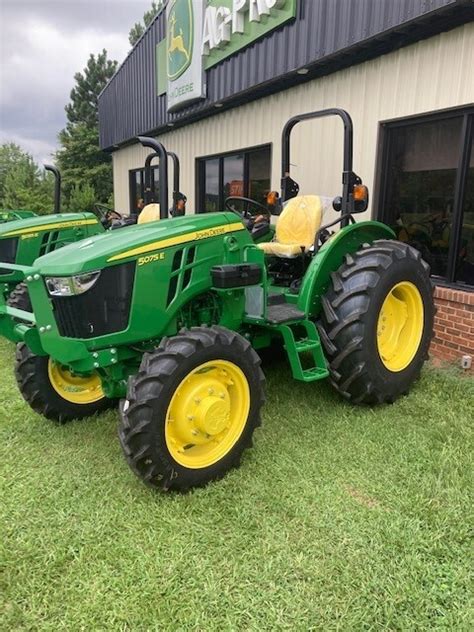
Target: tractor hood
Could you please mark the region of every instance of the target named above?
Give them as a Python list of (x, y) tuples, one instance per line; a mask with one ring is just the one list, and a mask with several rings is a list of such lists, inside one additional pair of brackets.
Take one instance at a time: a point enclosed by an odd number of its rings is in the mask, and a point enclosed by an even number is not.
[(45, 231), (52, 231), (62, 228), (86, 226), (99, 223), (97, 217), (91, 213), (65, 213), (61, 214), (56, 214), (41, 216), (36, 216), (25, 219), (11, 221), (0, 225), (0, 239), (20, 236), (25, 235), (31, 235)]
[(44, 276), (68, 276), (84, 272), (93, 271), (149, 255), (164, 248), (182, 243), (188, 243), (245, 229), (238, 216), (230, 212), (219, 212), (200, 215), (193, 215), (163, 220), (127, 227), (97, 235), (38, 258), (35, 263), (35, 268)]

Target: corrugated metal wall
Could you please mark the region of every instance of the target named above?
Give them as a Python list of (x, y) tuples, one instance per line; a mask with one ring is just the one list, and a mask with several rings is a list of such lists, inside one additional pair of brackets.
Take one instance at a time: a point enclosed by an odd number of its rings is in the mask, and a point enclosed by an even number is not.
[[(278, 189), (280, 174), (280, 132), (287, 119), (297, 113), (336, 106), (346, 108), (353, 117), (355, 130), (354, 147), (354, 167), (372, 191), (375, 168), (377, 134), (380, 121), (457, 106), (474, 102), (474, 25), (472, 23), (372, 60), (203, 120), (160, 136), (168, 149), (177, 152), (181, 159), (182, 189), (188, 196), (188, 211), (195, 211), (195, 157), (273, 142), (272, 187)], [(300, 183), (303, 193), (338, 194), (341, 188), (342, 148), (342, 134), (340, 121), (326, 119), (301, 124), (295, 128), (292, 138), (292, 175)], [(116, 208), (121, 211), (129, 212), (128, 170), (143, 166), (148, 151), (134, 144), (113, 153)]]
[(461, 19), (459, 11), (466, 11), (467, 0), (298, 0), (297, 19), (207, 71), (208, 98), (174, 115), (167, 115), (167, 96), (157, 97), (155, 58), (155, 46), (164, 37), (165, 27), (164, 11), (161, 13), (128, 57), (101, 96), (99, 103), (100, 139), (102, 148), (109, 148), (142, 134), (158, 130), (170, 121), (181, 122), (204, 116), (213, 110), (212, 103), (235, 98), (245, 93), (250, 98), (250, 90), (257, 91), (264, 84), (266, 92), (290, 86), (292, 81), (302, 82), (301, 77), (284, 77), (289, 73), (294, 75), (295, 69), (326, 60), (329, 64), (352, 63), (415, 40), (429, 33), (430, 28), (437, 32), (449, 27), (450, 21)]

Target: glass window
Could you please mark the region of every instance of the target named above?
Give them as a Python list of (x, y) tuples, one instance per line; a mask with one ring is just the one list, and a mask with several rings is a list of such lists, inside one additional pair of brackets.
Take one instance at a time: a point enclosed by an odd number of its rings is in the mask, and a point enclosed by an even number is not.
[(271, 157), (271, 147), (267, 146), (263, 148), (252, 149), (232, 154), (227, 154), (206, 159), (199, 159), (198, 164), (199, 181), (198, 212), (212, 212), (224, 209), (225, 199), (230, 196), (250, 197), (264, 204), (266, 194), (270, 189)]
[(237, 155), (228, 156), (223, 158), (223, 185), (224, 199), (230, 196), (244, 196), (244, 158), (243, 154), (235, 154)]
[[(130, 170), (130, 212), (135, 214), (139, 212), (139, 201), (146, 199), (146, 187), (144, 169)], [(151, 169), (151, 186), (150, 197), (151, 201), (158, 201), (159, 193), (159, 170), (158, 166), (153, 166)]]
[(143, 170), (134, 170), (130, 172), (130, 212), (134, 214), (138, 213), (138, 208), (139, 200), (144, 198), (144, 177)]
[(248, 196), (258, 202), (265, 204), (267, 195), (271, 189), (270, 173), (271, 151), (269, 146), (261, 150), (255, 151), (249, 154), (249, 179)]
[(456, 280), (474, 286), (474, 139), (471, 144), (471, 153), (466, 182), (464, 208), (459, 252), (456, 264)]
[(219, 158), (208, 160), (204, 161), (204, 212), (214, 212), (219, 210)]
[[(473, 185), (472, 166), (467, 172), (462, 164), (466, 144), (470, 139), (466, 137), (466, 117), (473, 114), (460, 112), (426, 117), (418, 122), (410, 120), (384, 125), (384, 152), (382, 162), (380, 201), (376, 210), (379, 217), (394, 228), (398, 238), (416, 247), (431, 267), (431, 274), (451, 282), (456, 280), (472, 284), (473, 240)], [(465, 181), (464, 197), (459, 187), (459, 178)]]

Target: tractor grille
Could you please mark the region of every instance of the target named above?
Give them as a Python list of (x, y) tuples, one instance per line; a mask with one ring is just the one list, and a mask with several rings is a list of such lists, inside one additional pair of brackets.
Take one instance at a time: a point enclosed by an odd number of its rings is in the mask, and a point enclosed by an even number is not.
[(69, 297), (52, 297), (55, 316), (59, 331), (63, 337), (88, 339), (125, 330), (128, 325), (135, 270), (135, 261), (103, 269), (98, 280), (91, 289), (80, 295)]
[[(0, 239), (0, 262), (9, 263), (15, 264), (18, 245), (18, 237), (12, 238)], [(0, 275), (10, 274), (11, 270), (4, 269), (0, 268)]]

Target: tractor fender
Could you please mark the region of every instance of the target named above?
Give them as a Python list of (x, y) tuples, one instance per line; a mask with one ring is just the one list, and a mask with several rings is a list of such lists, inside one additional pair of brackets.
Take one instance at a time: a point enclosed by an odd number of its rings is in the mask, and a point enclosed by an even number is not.
[(311, 262), (303, 279), (298, 299), (298, 308), (309, 317), (317, 317), (320, 310), (321, 300), (330, 285), (331, 273), (337, 270), (343, 262), (345, 254), (354, 254), (364, 243), (371, 243), (379, 239), (395, 239), (395, 233), (391, 228), (381, 222), (373, 221), (365, 221), (356, 223), (345, 227), (340, 230), (322, 246)]

